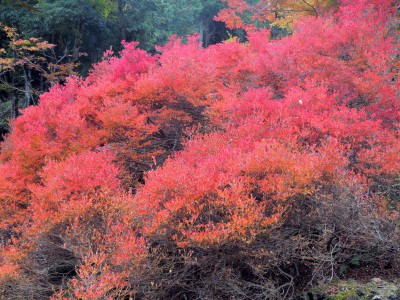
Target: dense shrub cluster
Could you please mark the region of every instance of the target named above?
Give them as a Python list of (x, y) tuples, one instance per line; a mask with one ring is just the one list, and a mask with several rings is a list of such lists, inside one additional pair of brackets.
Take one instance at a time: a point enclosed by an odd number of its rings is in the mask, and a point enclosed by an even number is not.
[(185, 44), (175, 37), (153, 57), (138, 49), (136, 43), (128, 43), (117, 58), (109, 51), (86, 79), (71, 77), (64, 86), (56, 86), (42, 97), (38, 106), (28, 108), (12, 125), (13, 129), (2, 144), (0, 158), (0, 295), (5, 298), (106, 299), (275, 299), (292, 297), (299, 291), (344, 274), (356, 259), (359, 265), (370, 264), (379, 272), (387, 269), (398, 272), (400, 246), (398, 188), (400, 165), (400, 141), (398, 137), (399, 110), (398, 9), (393, 1), (358, 1), (344, 1), (339, 9), (323, 16), (305, 17), (295, 25), (293, 35), (279, 40), (269, 40), (269, 31), (261, 30), (250, 33), (246, 44), (234, 40), (202, 49), (195, 35)]

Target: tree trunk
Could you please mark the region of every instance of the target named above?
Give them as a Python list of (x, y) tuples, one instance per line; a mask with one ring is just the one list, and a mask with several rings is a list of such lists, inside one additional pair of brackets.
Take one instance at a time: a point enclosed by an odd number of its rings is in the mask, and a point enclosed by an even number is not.
[(16, 96), (13, 90), (9, 95), (9, 98), (11, 102), (11, 108), (10, 115), (11, 119), (13, 119), (17, 117), (19, 113), (18, 110), (18, 104), (19, 100)]
[(126, 28), (126, 24), (125, 15), (123, 10), (123, 6), (124, 6), (123, 0), (117, 0), (118, 10), (118, 16), (120, 24), (120, 28), (121, 40), (125, 40), (127, 39)]
[(203, 47), (204, 46), (203, 42), (204, 44), (204, 25), (203, 20), (200, 20), (199, 28), (200, 42), (200, 47)]
[(25, 67), (24, 68), (24, 77), (23, 75), (24, 83), (24, 93), (25, 103), (25, 107), (27, 107), (32, 104), (31, 83), (31, 71), (29, 68)]

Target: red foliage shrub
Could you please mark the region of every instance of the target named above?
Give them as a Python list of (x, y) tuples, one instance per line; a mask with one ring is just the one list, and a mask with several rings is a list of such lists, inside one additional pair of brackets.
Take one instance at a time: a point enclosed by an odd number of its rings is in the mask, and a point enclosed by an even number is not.
[[(377, 243), (376, 230), (388, 238), (380, 247), (382, 256), (398, 246), (398, 240), (390, 238), (398, 228), (377, 218), (377, 206), (392, 200), (400, 167), (399, 163), (398, 48), (393, 27), (396, 11), (391, 1), (344, 1), (338, 10), (316, 18), (304, 18), (295, 24), (293, 35), (279, 40), (269, 40), (269, 32), (262, 30), (249, 34), (247, 44), (241, 44), (235, 39), (202, 50), (196, 36), (188, 38), (187, 45), (175, 37), (153, 57), (138, 49), (136, 43), (125, 43), (119, 59), (109, 51), (86, 79), (70, 78), (65, 86), (57, 86), (43, 96), (38, 106), (29, 108), (12, 124), (13, 129), (2, 145), (0, 159), (0, 201), (1, 249), (0, 287), (12, 281), (14, 286), (9, 293), (23, 297), (36, 281), (46, 297), (56, 288), (55, 298), (105, 299), (134, 296), (152, 298), (233, 298), (256, 291), (259, 298), (276, 298), (304, 285), (296, 280), (301, 276), (310, 282), (332, 278), (360, 244), (370, 247)], [(220, 276), (232, 290), (228, 292), (221, 283), (210, 280)], [(390, 211), (385, 209), (378, 212), (389, 217)], [(363, 214), (374, 219), (369, 224)], [(343, 245), (336, 240), (352, 241)], [(215, 275), (209, 270), (214, 265)]]

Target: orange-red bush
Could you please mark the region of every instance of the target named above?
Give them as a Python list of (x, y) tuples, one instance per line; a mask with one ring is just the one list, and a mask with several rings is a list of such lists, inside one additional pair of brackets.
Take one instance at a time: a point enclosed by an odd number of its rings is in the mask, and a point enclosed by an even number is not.
[[(260, 297), (275, 297), (295, 285), (292, 278), (289, 285), (274, 283), (273, 278), (288, 274), (277, 260), (284, 252), (285, 243), (270, 235), (275, 230), (285, 236), (289, 244), (298, 248), (293, 254), (303, 268), (314, 267), (308, 274), (322, 270), (320, 276), (325, 276), (327, 254), (322, 253), (319, 261), (302, 262), (304, 247), (300, 240), (315, 244), (317, 251), (331, 251), (330, 244), (342, 234), (353, 235), (353, 223), (346, 219), (348, 231), (334, 231), (339, 227), (327, 212), (351, 215), (354, 210), (360, 223), (364, 219), (361, 212), (375, 214), (374, 205), (387, 201), (400, 170), (399, 123), (398, 45), (395, 38), (396, 9), (390, 1), (357, 1), (343, 1), (339, 10), (317, 18), (304, 18), (295, 24), (293, 36), (271, 41), (266, 30), (253, 32), (245, 45), (235, 40), (201, 49), (196, 36), (189, 38), (185, 45), (176, 36), (153, 57), (137, 48), (135, 43), (125, 43), (119, 59), (108, 52), (86, 79), (70, 78), (65, 86), (57, 86), (42, 96), (38, 106), (28, 108), (12, 125), (13, 129), (2, 144), (0, 159), (0, 198), (1, 252), (0, 285), (11, 280), (30, 283), (48, 281), (48, 296), (53, 287), (62, 288), (55, 296), (88, 299), (120, 298), (135, 295), (154, 298), (170, 297), (190, 286), (189, 297), (199, 297), (212, 282), (205, 279), (213, 277), (205, 267), (215, 264), (216, 256), (225, 263), (215, 268), (223, 278), (247, 292), (260, 288), (258, 279), (266, 284), (259, 292)], [(289, 219), (293, 212), (305, 208), (301, 215), (309, 233), (319, 237), (302, 236), (301, 221), (297, 234), (291, 231), (296, 221)], [(236, 246), (245, 265), (238, 266), (221, 253), (235, 253)], [(55, 263), (54, 255), (69, 255), (67, 273)], [(350, 252), (343, 250), (331, 264), (328, 270), (336, 270)], [(168, 289), (170, 278), (180, 278), (180, 271), (186, 282)], [(47, 272), (32, 272), (43, 261), (48, 262)], [(370, 241), (367, 230), (353, 243)], [(258, 255), (264, 259), (259, 274), (254, 258)], [(265, 253), (275, 253), (265, 241), (277, 244), (276, 257)], [(23, 295), (27, 288), (22, 287), (12, 290)], [(202, 282), (204, 289), (195, 286), (194, 282)], [(321, 229), (318, 219), (330, 230)], [(158, 281), (151, 281), (148, 274), (153, 274)], [(230, 278), (225, 267), (236, 275)], [(235, 298), (238, 294), (223, 294)]]

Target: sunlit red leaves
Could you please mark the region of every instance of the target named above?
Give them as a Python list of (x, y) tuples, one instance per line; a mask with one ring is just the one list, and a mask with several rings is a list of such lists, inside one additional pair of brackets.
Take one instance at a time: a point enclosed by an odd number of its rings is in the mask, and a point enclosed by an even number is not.
[[(267, 42), (265, 33), (256, 33), (250, 36), (250, 45), (244, 46), (233, 42), (217, 46), (224, 57), (220, 56), (215, 67), (221, 81), (216, 99), (222, 99), (211, 104), (210, 116), (216, 125), (225, 129), (225, 133), (207, 135), (196, 141), (188, 143), (185, 151), (166, 163), (164, 167), (150, 174), (146, 184), (139, 192), (136, 198), (142, 201), (139, 210), (142, 214), (144, 208), (154, 221), (149, 232), (155, 234), (178, 231), (172, 237), (181, 243), (208, 243), (238, 236), (244, 232), (229, 226), (238, 221), (237, 215), (229, 209), (228, 202), (233, 201), (236, 208), (240, 207), (240, 201), (256, 206), (260, 212), (264, 204), (277, 199), (281, 201), (298, 194), (314, 194), (325, 184), (336, 184), (345, 185), (347, 181), (359, 181), (360, 187), (364, 181), (359, 176), (360, 172), (367, 177), (388, 172), (389, 164), (398, 172), (398, 168), (389, 157), (395, 157), (392, 145), (398, 141), (391, 128), (398, 122), (396, 103), (396, 85), (389, 80), (383, 70), (389, 70), (394, 52), (391, 37), (382, 40), (382, 31), (388, 30), (379, 23), (373, 30), (381, 31), (375, 35), (368, 26), (356, 26), (343, 10), (341, 24), (332, 18), (307, 20), (300, 24), (294, 35), (281, 42)], [(241, 216), (242, 229), (252, 226), (266, 217), (248, 208), (249, 215)], [(372, 22), (380, 10), (363, 2), (357, 4), (363, 11), (362, 16)], [(251, 193), (255, 188), (262, 200), (254, 201)], [(225, 199), (218, 196), (232, 190), (236, 192)], [(379, 60), (372, 55), (374, 51), (379, 51)], [(358, 34), (344, 34), (350, 30)], [(248, 172), (246, 161), (252, 166)], [(149, 199), (159, 199), (159, 204)], [(321, 27), (327, 30), (314, 30)], [(230, 187), (235, 182), (235, 188)]]
[[(216, 243), (226, 240), (239, 238), (244, 239), (252, 237), (267, 224), (275, 222), (281, 212), (281, 207), (275, 204), (300, 194), (312, 195), (326, 182), (345, 182), (347, 158), (343, 154), (343, 150), (333, 138), (330, 143), (317, 148), (303, 149), (295, 139), (279, 142), (272, 137), (268, 137), (271, 133), (258, 128), (266, 126), (268, 122), (252, 123), (248, 122), (240, 125), (236, 130), (231, 128), (229, 133), (208, 135), (201, 139), (192, 141), (187, 145), (186, 150), (167, 162), (162, 168), (150, 173), (146, 184), (138, 193), (136, 198), (139, 203), (137, 215), (142, 214), (145, 219), (151, 217), (153, 221), (146, 234), (155, 234), (175, 232), (175, 238), (181, 243)], [(253, 135), (248, 135), (250, 131), (242, 130), (241, 126), (253, 128)]]
[(104, 202), (92, 206), (90, 214), (88, 210), (85, 215), (81, 212), (76, 213), (64, 235), (72, 242), (64, 245), (82, 257), (82, 261), (75, 277), (66, 285), (66, 291), (62, 290), (53, 295), (52, 299), (65, 299), (65, 295), (73, 293), (75, 297), (82, 299), (116, 299), (129, 296), (129, 280), (132, 275), (142, 273), (141, 264), (147, 253), (147, 245), (145, 239), (139, 235), (135, 228), (136, 224), (131, 222), (132, 210), (132, 200), (130, 195), (114, 196), (104, 197)]
[[(49, 161), (39, 174), (42, 184), (32, 185), (28, 186), (32, 192), (32, 203), (31, 205), (32, 213), (36, 222), (40, 223), (43, 218), (45, 222), (55, 224), (67, 218), (72, 218), (76, 216), (84, 215), (86, 210), (95, 205), (108, 195), (113, 195), (118, 191), (119, 183), (117, 176), (119, 172), (118, 168), (112, 163), (113, 156), (111, 152), (104, 151), (102, 152), (90, 152), (69, 156), (65, 161), (59, 162)], [(45, 226), (41, 224), (42, 229)]]
[[(137, 42), (128, 43), (124, 41), (122, 41), (124, 48), (120, 54), (120, 58), (113, 56), (114, 52), (110, 50), (105, 52), (103, 60), (94, 67), (88, 78), (89, 82), (93, 81), (96, 87), (103, 83), (97, 81), (101, 78), (108, 83), (116, 83), (116, 81), (126, 81), (132, 83), (138, 79), (140, 75), (146, 73), (156, 60), (156, 57), (150, 55), (144, 51), (137, 48), (138, 44)], [(114, 86), (109, 85), (108, 88), (112, 89)], [(102, 86), (106, 88), (106, 85)]]
[[(233, 241), (248, 242), (277, 222), (297, 197), (306, 198), (329, 192), (331, 187), (340, 186), (366, 199), (377, 197), (369, 189), (381, 181), (394, 182), (399, 173), (399, 143), (397, 133), (399, 120), (396, 45), (387, 19), (392, 8), (386, 3), (361, 1), (346, 2), (334, 15), (306, 19), (294, 25), (294, 35), (271, 42), (267, 30), (250, 33), (246, 45), (234, 40), (202, 50), (195, 35), (185, 44), (175, 37), (153, 57), (138, 49), (135, 43), (126, 44), (119, 59), (106, 53), (103, 61), (96, 65), (87, 79), (70, 78), (65, 86), (58, 86), (42, 96), (40, 105), (28, 109), (13, 124), (13, 131), (2, 145), (0, 170), (7, 175), (0, 178), (1, 215), (3, 228), (19, 231), (21, 241), (32, 240), (53, 230), (58, 230), (70, 239), (72, 249), (81, 255), (82, 265), (69, 285), (76, 297), (91, 299), (115, 297), (129, 289), (128, 279), (148, 254), (148, 244), (155, 240), (172, 242), (179, 247), (207, 247)], [(243, 13), (244, 1), (231, 1)], [(135, 195), (126, 194), (125, 187), (133, 189)], [(381, 194), (376, 201), (384, 202)]]

